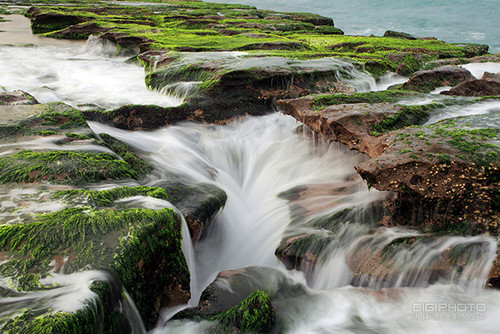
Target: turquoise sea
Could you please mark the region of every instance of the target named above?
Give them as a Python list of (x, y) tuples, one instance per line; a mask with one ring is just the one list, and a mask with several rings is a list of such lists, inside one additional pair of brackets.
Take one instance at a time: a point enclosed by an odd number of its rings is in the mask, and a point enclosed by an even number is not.
[(462, 42), (486, 44), (490, 46), (490, 53), (500, 53), (500, 0), (483, 0), (479, 1), (465, 0), (325, 0), (204, 0), (210, 2), (238, 3), (255, 6), (259, 8), (282, 11), (309, 12), (315, 13), (333, 18), (337, 27), (343, 30), (346, 34), (367, 35), (382, 35), (387, 30), (403, 31), (419, 37), (435, 37), (448, 42)]

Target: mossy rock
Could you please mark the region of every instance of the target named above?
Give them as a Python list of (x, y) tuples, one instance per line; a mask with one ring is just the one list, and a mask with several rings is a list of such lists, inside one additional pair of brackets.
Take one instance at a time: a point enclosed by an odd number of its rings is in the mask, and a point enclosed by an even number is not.
[(135, 170), (138, 176), (142, 176), (152, 171), (152, 167), (149, 165), (133, 151), (131, 147), (115, 138), (102, 132), (99, 136), (103, 141), (111, 150), (117, 154)]
[(77, 185), (82, 184), (102, 181), (108, 179), (122, 179), (129, 178), (138, 179), (138, 174), (128, 163), (108, 153), (88, 153), (68, 151), (60, 151), (38, 152), (25, 150), (12, 155), (0, 157), (0, 183), (25, 182), (37, 182), (44, 181), (53, 183), (68, 184), (73, 184)]
[(188, 185), (180, 182), (172, 181), (158, 185), (165, 190), (169, 197), (169, 201), (176, 206), (185, 217), (193, 242), (197, 242), (204, 232), (210, 225), (214, 217), (225, 205), (227, 198), (227, 194), (221, 189), (211, 184), (198, 184)]
[[(50, 334), (54, 333), (69, 334), (79, 333), (83, 334), (88, 333), (96, 333), (125, 334), (132, 333), (133, 325), (120, 310), (121, 306), (126, 302), (123, 298), (121, 287), (111, 280), (97, 280), (92, 282), (89, 288), (96, 296), (92, 299), (86, 299), (81, 302), (81, 306), (77, 310), (72, 312), (44, 310), (31, 307), (20, 314), (4, 322), (0, 321), (0, 329), (2, 333), (11, 334), (25, 333), (28, 334), (37, 333)], [(14, 312), (17, 310), (10, 310)]]
[(92, 134), (81, 111), (61, 102), (51, 102), (49, 103), (30, 105), (10, 105), (0, 106), (0, 140), (7, 141), (13, 141), (16, 137), (23, 136), (37, 136), (51, 134), (64, 134), (74, 132), (82, 132), (86, 134)]
[(258, 290), (254, 292), (246, 299), (239, 304), (225, 312), (211, 318), (218, 323), (215, 330), (219, 333), (271, 333), (275, 323), (275, 313), (269, 297), (264, 291)]
[[(90, 269), (107, 270), (116, 273), (119, 280), (131, 295), (146, 325), (151, 326), (155, 323), (161, 308), (186, 303), (189, 298), (189, 288), (190, 274), (182, 251), (180, 219), (172, 209), (155, 210), (141, 209), (132, 209), (120, 211), (106, 209), (88, 212), (83, 208), (74, 208), (37, 216), (35, 221), (0, 226), (0, 253), (11, 258), (0, 265), (1, 276), (10, 278), (13, 288), (19, 291), (39, 290), (49, 288), (42, 281), (51, 271), (69, 273)], [(61, 315), (53, 319), (58, 320)]]
[[(283, 305), (289, 303), (291, 299), (300, 298), (305, 302), (314, 304), (308, 293), (308, 289), (303, 285), (287, 277), (281, 270), (265, 267), (247, 267), (239, 269), (220, 272), (218, 276), (202, 293), (198, 307), (184, 310), (176, 314), (173, 319), (181, 321), (185, 320), (198, 321), (207, 320), (215, 322), (211, 328), (211, 332), (260, 333), (279, 333), (284, 332), (284, 324), (282, 320), (288, 316)], [(263, 312), (261, 319), (251, 316)], [(274, 307), (275, 303), (281, 307)]]

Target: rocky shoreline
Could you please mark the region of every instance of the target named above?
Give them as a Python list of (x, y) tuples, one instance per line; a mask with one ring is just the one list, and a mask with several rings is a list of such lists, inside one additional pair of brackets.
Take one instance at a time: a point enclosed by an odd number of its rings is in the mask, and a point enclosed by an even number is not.
[[(387, 32), (383, 37), (345, 36), (330, 18), (305, 13), (281, 13), (244, 6), (185, 1), (174, 1), (163, 7), (134, 7), (109, 4), (36, 5), (26, 10), (34, 33), (53, 38), (86, 39), (92, 34), (103, 43), (116, 44), (118, 52), (145, 66), (147, 87), (179, 95), (179, 81), (186, 84), (184, 104), (174, 107), (128, 105), (112, 110), (93, 109), (82, 111), (60, 102), (40, 103), (26, 91), (0, 93), (0, 182), (5, 190), (26, 192), (10, 209), (3, 210), (0, 228), (0, 288), (3, 298), (56, 288), (50, 276), (106, 269), (113, 277), (89, 280), (91, 295), (77, 310), (52, 312), (48, 307), (13, 312), (0, 319), (0, 329), (6, 333), (38, 333), (40, 329), (59, 333), (96, 332), (122, 333), (133, 332), (131, 321), (119, 311), (126, 302), (123, 289), (129, 292), (148, 330), (156, 324), (162, 309), (188, 303), (190, 274), (182, 247), (182, 225), (185, 220), (194, 245), (226, 203), (227, 194), (212, 184), (186, 184), (179, 180), (144, 187), (145, 181), (154, 168), (130, 147), (110, 135), (93, 132), (86, 121), (96, 121), (125, 130), (152, 130), (187, 120), (213, 124), (225, 124), (249, 115), (263, 115), (275, 110), (290, 115), (318, 135), (364, 153), (368, 158), (354, 169), (371, 187), (389, 194), (368, 212), (358, 213), (356, 207), (336, 213), (327, 220), (313, 223), (319, 233), (285, 236), (275, 254), (287, 268), (310, 272), (322, 259), (326, 246), (343, 222), (358, 222), (379, 227), (408, 226), (424, 235), (377, 246), (370, 254), (352, 254), (348, 265), (355, 274), (351, 284), (366, 287), (376, 282), (389, 287), (397, 272), (390, 257), (394, 250), (437, 239), (445, 235), (498, 237), (500, 219), (499, 112), (428, 122), (434, 112), (458, 105), (474, 105), (500, 100), (500, 75), (486, 73), (479, 79), (457, 64), (500, 61), (498, 55), (489, 55), (485, 45), (455, 45), (432, 39), (418, 39), (403, 33)], [(210, 320), (217, 332), (266, 332), (284, 330), (278, 320), (283, 292), (292, 285), (279, 273), (267, 268), (252, 267), (223, 273), (204, 291), (199, 306), (176, 314), (176, 319)], [(388, 71), (411, 77), (406, 83), (384, 91), (357, 93), (351, 84), (358, 76), (379, 78)], [(441, 258), (428, 269), (427, 283), (435, 282), (468, 261), (466, 253)], [(162, 209), (153, 209), (138, 203), (125, 206), (122, 200), (141, 197), (163, 200)], [(297, 199), (313, 189), (296, 189), (282, 196), (289, 201), (290, 210), (298, 210)], [(37, 215), (23, 209), (42, 203), (57, 203), (57, 210)], [(489, 275), (489, 287), (500, 288), (500, 262), (498, 256)], [(276, 277), (277, 287), (261, 287), (252, 280), (260, 275)], [(41, 150), (24, 148), (24, 144), (51, 139), (57, 144)], [(94, 191), (91, 185), (111, 181), (127, 185)], [(220, 288), (220, 281), (229, 282), (232, 294)], [(428, 94), (442, 86), (451, 87), (439, 95)], [(430, 99), (431, 103), (412, 103), (406, 101)], [(300, 289), (291, 289), (300, 295), (308, 294)]]

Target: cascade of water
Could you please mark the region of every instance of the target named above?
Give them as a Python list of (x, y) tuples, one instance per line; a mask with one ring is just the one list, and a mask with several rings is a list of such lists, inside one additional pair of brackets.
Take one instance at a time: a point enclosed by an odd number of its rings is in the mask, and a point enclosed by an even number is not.
[[(382, 267), (386, 272), (370, 272), (366, 275), (356, 275), (357, 266), (369, 267), (370, 254), (381, 255), (384, 248), (397, 239), (422, 237), (417, 231), (399, 228), (376, 228), (369, 209), (374, 202), (384, 198), (384, 193), (370, 191), (351, 167), (364, 159), (361, 154), (348, 151), (339, 145), (311, 140), (309, 136), (298, 131), (296, 122), (284, 115), (274, 114), (223, 126), (203, 125), (188, 123), (151, 132), (129, 132), (91, 123), (93, 131), (108, 133), (132, 146), (157, 167), (153, 174), (155, 178), (168, 179), (173, 175), (182, 176), (185, 182), (211, 182), (225, 190), (228, 195), (227, 204), (195, 248), (195, 265), (198, 277), (198, 287), (192, 291), (193, 305), (206, 285), (212, 281), (219, 271), (257, 265), (279, 268), (280, 264), (273, 253), (282, 238), (303, 233), (322, 233), (332, 240), (321, 255), (323, 259), (310, 268), (305, 273), (309, 286), (321, 292), (319, 299), (332, 303), (329, 296), (348, 300), (349, 307), (357, 307), (364, 301), (377, 305), (372, 295), (361, 290), (335, 290), (352, 283), (378, 289), (386, 287), (421, 287), (434, 280), (431, 276), (441, 269), (433, 265), (442, 257), (453, 258), (450, 252), (456, 249), (458, 261), (446, 269), (446, 274), (437, 277), (440, 282), (448, 284), (455, 282), (459, 285), (446, 285), (443, 293), (447, 295), (452, 286), (468, 290), (482, 286), (496, 253), (496, 241), (487, 237), (441, 237), (427, 243), (416, 242), (411, 247), (397, 251)], [(341, 223), (332, 231), (319, 231), (313, 227), (313, 222), (352, 207), (359, 211), (351, 220)], [(295, 314), (296, 320), (290, 320), (290, 328), (308, 328), (305, 332), (315, 332), (315, 328), (325, 329), (324, 318), (304, 324), (295, 321), (305, 317)], [(289, 203), (277, 196), (289, 189), (307, 189)], [(310, 307), (300, 303), (287, 310), (293, 318), (295, 310)], [(401, 291), (407, 309), (413, 294)], [(201, 324), (183, 325), (196, 331), (206, 327)], [(347, 311), (344, 316), (355, 316), (356, 312)], [(384, 309), (392, 309), (391, 305), (383, 304)], [(376, 316), (366, 316), (376, 322)], [(167, 332), (174, 330), (166, 327)]]
[(167, 95), (183, 100), (196, 91), (201, 83), (200, 81), (183, 81), (170, 84), (167, 85), (158, 91), (163, 95)]

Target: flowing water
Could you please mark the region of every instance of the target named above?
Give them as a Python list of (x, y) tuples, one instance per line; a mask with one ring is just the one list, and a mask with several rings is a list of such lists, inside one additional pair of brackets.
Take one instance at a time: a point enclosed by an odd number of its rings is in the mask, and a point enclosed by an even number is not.
[[(203, 289), (223, 270), (255, 266), (271, 268), (305, 291), (302, 295), (291, 298), (279, 296), (274, 302), (287, 333), (497, 333), (500, 314), (500, 292), (484, 289), (487, 274), (497, 251), (497, 240), (489, 237), (429, 237), (410, 229), (377, 227), (377, 203), (385, 198), (385, 193), (369, 189), (352, 168), (366, 157), (343, 146), (317, 139), (290, 117), (277, 113), (261, 117), (252, 117), (223, 126), (184, 123), (150, 132), (128, 132), (91, 122), (90, 126), (97, 133), (105, 132), (131, 145), (155, 168), (148, 185), (175, 178), (187, 183), (207, 182), (215, 184), (228, 194), (227, 203), (200, 241), (192, 248), (185, 221), (183, 249), (192, 275), (190, 306), (196, 305)], [(140, 66), (128, 63), (122, 58), (109, 56), (115, 52), (90, 41), (86, 44), (31, 46), (0, 46), (0, 84), (10, 90), (23, 88), (42, 102), (61, 100), (74, 105), (91, 103), (110, 108), (129, 103), (174, 105), (182, 102), (182, 98), (194, 83), (181, 83), (166, 90), (178, 94), (177, 98), (146, 90), (144, 83), (144, 72)], [(302, 272), (286, 270), (274, 254), (282, 238), (311, 233), (329, 240), (316, 267), (303, 262)], [(26, 306), (35, 301), (55, 309), (70, 310), (74, 305), (61, 302), (90, 297), (75, 296), (74, 291), (87, 291), (89, 280), (102, 278), (103, 273), (88, 272), (64, 277), (57, 275), (53, 280), (65, 286), (46, 292), (2, 299), (2, 303), (18, 302)], [(209, 323), (168, 321), (176, 310), (166, 310), (154, 333), (202, 333), (209, 329)], [(371, 77), (346, 64), (355, 80), (350, 83), (362, 90), (377, 89), (405, 79), (389, 76), (377, 85)], [(419, 238), (413, 243), (388, 254), (380, 272), (366, 270), (384, 247), (406, 238)], [(150, 198), (133, 198), (122, 201), (122, 205), (159, 209), (169, 207), (170, 203)], [(489, 114), (498, 110), (499, 105), (485, 103), (473, 108), (459, 106), (449, 114)], [(318, 229), (317, 223), (352, 207), (352, 216), (330, 229)], [(122, 307), (139, 334), (144, 331), (132, 301)], [(0, 200), (8, 204), (25, 189), (2, 194)], [(36, 141), (30, 144), (35, 148), (42, 148), (53, 143)], [(260, 284), (272, 282), (274, 277), (268, 276)], [(445, 261), (451, 253), (457, 262)]]

